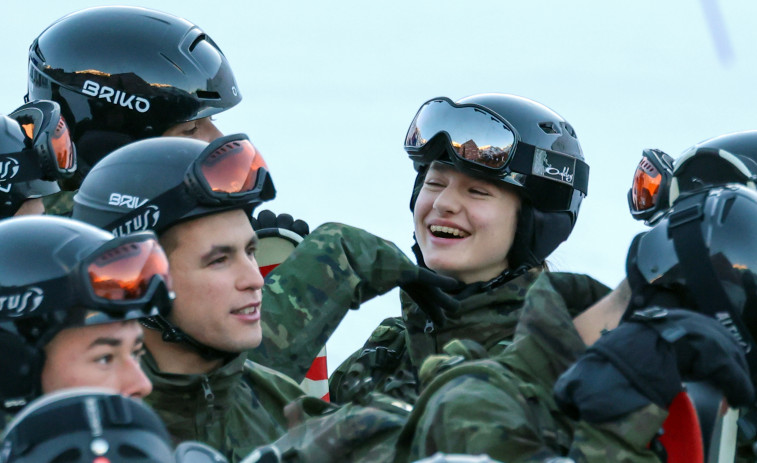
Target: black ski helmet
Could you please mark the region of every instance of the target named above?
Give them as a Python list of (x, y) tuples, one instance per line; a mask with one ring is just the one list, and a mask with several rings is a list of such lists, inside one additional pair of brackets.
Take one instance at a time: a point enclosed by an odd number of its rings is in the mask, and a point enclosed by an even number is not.
[(632, 292), (628, 313), (652, 305), (667, 307), (688, 307), (715, 318), (733, 333), (745, 349), (751, 370), (757, 373), (757, 351), (753, 342), (757, 337), (757, 248), (754, 244), (757, 240), (757, 192), (743, 185), (732, 184), (722, 187), (718, 187), (681, 197), (664, 217), (649, 231), (638, 235), (632, 242), (627, 259), (627, 276)]
[(181, 443), (174, 452), (169, 433), (157, 414), (142, 402), (105, 390), (90, 388), (74, 388), (56, 392), (37, 399), (17, 415), (4, 431), (0, 448), (0, 461), (7, 463), (64, 463), (223, 463), (227, 461), (220, 453), (204, 444), (191, 441)]
[[(738, 183), (748, 185), (754, 188), (754, 183), (757, 178), (757, 129), (726, 134), (710, 138), (700, 142), (685, 150), (681, 156), (674, 161), (674, 169), (668, 193), (672, 204), (680, 194), (679, 190), (692, 189), (699, 184), (704, 188), (714, 185), (730, 183)], [(696, 163), (692, 161), (703, 159)], [(725, 158), (725, 162), (718, 158)]]
[[(146, 233), (134, 238), (154, 241), (155, 248), (165, 262), (166, 279), (151, 278), (148, 290), (149, 300), (136, 299), (113, 302), (95, 293), (91, 284), (91, 266), (128, 257), (128, 254), (117, 254), (121, 249), (133, 253), (134, 247), (121, 247), (122, 240), (100, 229), (72, 219), (49, 216), (26, 216), (0, 221), (0, 299), (0, 368), (5, 376), (0, 383), (0, 406), (7, 409), (16, 409), (41, 394), (41, 375), (44, 359), (44, 347), (58, 332), (69, 327), (93, 325), (140, 318), (151, 315), (166, 314), (170, 309), (170, 295), (166, 286), (167, 274), (167, 262), (152, 233)], [(127, 246), (136, 245), (135, 241), (122, 243)], [(105, 260), (92, 260), (102, 255)]]
[(720, 135), (707, 139), (696, 144), (688, 150), (696, 148), (711, 148), (719, 150), (724, 150), (735, 155), (751, 160), (754, 164), (746, 162), (748, 167), (757, 171), (757, 130), (750, 130)]
[(20, 412), (8, 426), (3, 434), (0, 460), (6, 463), (42, 463), (69, 462), (73, 463), (110, 462), (157, 463), (174, 462), (171, 438), (157, 414), (145, 405), (135, 400), (104, 390), (84, 388), (76, 388), (56, 392), (39, 398)]
[[(514, 135), (515, 143), (511, 158), (519, 157), (528, 144), (532, 149), (558, 153), (577, 162), (571, 174), (576, 180), (575, 184), (569, 184), (556, 178), (536, 173), (536, 155), (527, 158), (533, 162), (527, 162), (524, 168), (491, 178), (514, 187), (523, 200), (518, 220), (516, 235), (508, 259), (512, 270), (522, 270), (540, 265), (570, 234), (575, 224), (582, 199), (586, 196), (588, 180), (588, 167), (584, 162), (583, 153), (574, 129), (564, 118), (540, 103), (520, 96), (497, 93), (476, 94), (456, 101), (454, 105), (471, 105), (489, 112), (494, 116), (505, 121)], [(411, 200), (412, 211), (428, 165), (416, 162), (415, 167), (418, 172)], [(440, 135), (429, 140), (428, 149), (444, 151), (451, 140)], [(416, 123), (417, 115), (410, 128)], [(518, 141), (522, 146), (519, 150)]]
[[(13, 216), (26, 200), (43, 197), (60, 191), (56, 182), (38, 179), (22, 182), (0, 185), (0, 218)], [(27, 148), (27, 138), (17, 121), (3, 114), (0, 118), (0, 154), (17, 153)]]
[(107, 153), (130, 141), (160, 135), (176, 124), (217, 114), (239, 103), (241, 97), (232, 70), (223, 53), (207, 34), (195, 24), (176, 16), (145, 8), (122, 6), (105, 6), (82, 10), (63, 17), (44, 30), (32, 43), (29, 50), (29, 74), (27, 99), (47, 99), (57, 101), (71, 130), (79, 153), (80, 169), (83, 174)]
[(134, 218), (139, 224), (129, 228), (125, 233), (137, 230), (151, 230), (160, 235), (176, 223), (205, 215), (241, 208), (249, 212), (263, 201), (273, 199), (275, 190), (267, 172), (261, 181), (263, 188), (260, 194), (243, 203), (235, 202), (206, 205), (192, 201), (191, 192), (184, 195), (189, 203), (185, 209), (180, 211), (174, 220), (165, 220), (172, 213), (176, 213), (181, 206), (173, 202), (168, 205), (170, 210), (163, 210), (149, 202), (170, 190), (184, 185), (188, 188), (197, 182), (187, 177), (187, 172), (204, 152), (215, 147), (223, 149), (229, 140), (247, 136), (241, 135), (226, 136), (209, 143), (203, 141), (180, 137), (161, 137), (137, 141), (116, 150), (101, 160), (84, 180), (78, 192), (74, 197), (73, 218), (103, 228), (136, 211), (145, 211)]

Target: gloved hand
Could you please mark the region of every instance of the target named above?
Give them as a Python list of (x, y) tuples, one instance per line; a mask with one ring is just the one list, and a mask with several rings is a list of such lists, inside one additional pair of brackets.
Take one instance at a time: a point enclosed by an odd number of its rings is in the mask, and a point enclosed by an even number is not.
[(293, 252), (295, 248), (309, 233), (309, 227), (307, 223), (301, 220), (294, 220), (290, 214), (281, 214), (277, 216), (270, 210), (262, 210), (257, 218), (251, 217), (250, 222), (258, 237), (257, 249), (255, 255), (262, 274), (265, 276), (286, 259)]
[(726, 329), (714, 319), (686, 310), (652, 308), (637, 312), (627, 321), (603, 336), (569, 369), (559, 378), (555, 386), (555, 397), (561, 408), (573, 418), (594, 422), (605, 422), (619, 417), (653, 402), (666, 409), (682, 388), (682, 381), (705, 381), (722, 391), (731, 406), (737, 407), (753, 403), (755, 394), (743, 349)]
[(261, 210), (256, 218), (251, 216), (251, 223), (253, 228), (260, 237), (270, 236), (270, 232), (274, 230), (288, 230), (298, 235), (302, 238), (308, 235), (310, 231), (307, 223), (301, 219), (294, 220), (290, 214), (283, 214), (275, 215), (271, 210)]
[(454, 290), (460, 287), (462, 283), (453, 278), (440, 275), (426, 268), (415, 266), (413, 270), (403, 271), (398, 281), (398, 286), (406, 292), (430, 318), (436, 325), (443, 326), (448, 315), (453, 316), (457, 313), (460, 307), (460, 302), (445, 292)]

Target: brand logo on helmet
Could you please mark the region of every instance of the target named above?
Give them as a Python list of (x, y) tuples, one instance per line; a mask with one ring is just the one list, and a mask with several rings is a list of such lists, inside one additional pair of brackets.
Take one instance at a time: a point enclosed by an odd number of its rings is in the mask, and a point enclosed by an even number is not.
[(110, 103), (131, 109), (143, 113), (147, 112), (150, 108), (150, 102), (144, 98), (126, 94), (120, 90), (116, 90), (108, 86), (102, 85), (90, 80), (86, 80), (82, 88), (82, 92), (86, 95), (103, 99)]
[(135, 209), (145, 204), (149, 200), (146, 198), (141, 200), (139, 197), (135, 196), (117, 193), (112, 193), (109, 198), (109, 205), (118, 206), (124, 206), (128, 208)]
[(0, 296), (0, 314), (9, 317), (16, 317), (29, 314), (39, 308), (44, 298), (44, 293), (39, 287), (27, 287), (24, 291), (19, 293)]
[(15, 158), (9, 157), (5, 157), (0, 160), (0, 182), (9, 180), (16, 176), (19, 170), (19, 162)]
[(124, 236), (136, 232), (150, 230), (154, 228), (157, 224), (160, 216), (160, 209), (155, 205), (149, 205), (142, 213), (130, 219), (126, 222), (113, 229), (112, 232), (115, 236)]
[(536, 148), (534, 154), (532, 169), (532, 174), (571, 185), (573, 185), (574, 180), (576, 158), (553, 152), (549, 152), (542, 149)]

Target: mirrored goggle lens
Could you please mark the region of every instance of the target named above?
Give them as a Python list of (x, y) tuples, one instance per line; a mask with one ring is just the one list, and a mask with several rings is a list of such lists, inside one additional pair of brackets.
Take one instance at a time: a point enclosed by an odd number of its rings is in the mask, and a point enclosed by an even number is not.
[(662, 175), (648, 158), (643, 157), (636, 169), (633, 180), (632, 189), (632, 206), (636, 212), (645, 211), (653, 208), (657, 205), (659, 198), (662, 179)]
[(70, 133), (63, 117), (60, 117), (51, 138), (51, 143), (56, 156), (57, 164), (60, 169), (67, 170), (74, 167), (74, 151), (73, 144), (70, 137)]
[(241, 193), (255, 189), (259, 169), (264, 167), (267, 171), (267, 165), (260, 154), (249, 140), (233, 140), (221, 146), (204, 159), (201, 164), (201, 171), (210, 188), (215, 192), (232, 193)]
[(156, 240), (151, 239), (146, 241), (130, 242), (104, 252), (93, 261), (87, 268), (91, 286), (96, 296), (113, 301), (121, 301), (136, 300), (148, 297), (147, 291), (153, 277), (157, 275), (162, 277), (170, 290), (170, 278), (168, 272), (168, 259)]
[(421, 148), (436, 135), (443, 132), (449, 136), (451, 146), (459, 157), (475, 164), (494, 169), (500, 169), (506, 166), (509, 160), (515, 139), (514, 135), (508, 126), (491, 114), (479, 108), (471, 107), (457, 107), (445, 100), (432, 100), (424, 105), (419, 111), (408, 132), (405, 142), (405, 148)]

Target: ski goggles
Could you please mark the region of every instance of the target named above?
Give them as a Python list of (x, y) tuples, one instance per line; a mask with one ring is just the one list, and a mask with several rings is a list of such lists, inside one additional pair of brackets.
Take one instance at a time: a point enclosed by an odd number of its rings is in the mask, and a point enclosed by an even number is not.
[[(405, 150), (416, 165), (427, 165), (445, 155), (458, 167), (524, 187), (528, 176), (534, 176), (578, 190), (585, 195), (588, 188), (589, 167), (583, 160), (555, 151), (545, 150), (521, 141), (517, 132), (509, 122), (482, 106), (474, 104), (457, 104), (447, 98), (442, 97), (429, 100), (422, 105), (409, 127), (404, 144)], [(560, 210), (567, 208), (566, 204), (549, 204), (546, 209)], [(440, 148), (439, 139), (446, 142)]]
[(77, 168), (75, 147), (72, 142), (70, 132), (61, 114), (59, 105), (53, 101), (41, 100), (35, 100), (20, 107), (7, 116), (17, 121), (30, 141), (31, 147), (16, 153), (5, 153), (0, 156), (0, 183), (14, 183), (38, 179), (47, 180), (57, 180), (71, 177)]
[(757, 178), (750, 168), (737, 156), (725, 151), (712, 148), (699, 148), (693, 147), (674, 161), (671, 157), (662, 151), (649, 149), (645, 150), (634, 175), (632, 186), (628, 193), (628, 201), (631, 214), (637, 220), (643, 220), (649, 225), (656, 223), (679, 198), (702, 190), (732, 183), (741, 184), (753, 189), (757, 189), (755, 182)]
[(76, 264), (68, 274), (52, 279), (21, 287), (7, 287), (0, 290), (0, 301), (4, 302), (0, 315), (0, 320), (42, 316), (62, 309), (69, 313), (73, 308), (82, 308), (85, 325), (95, 324), (167, 314), (172, 297), (168, 260), (152, 231), (122, 237), (116, 237), (106, 242)]
[(653, 149), (643, 149), (642, 157), (634, 173), (632, 185), (627, 196), (630, 212), (634, 219), (646, 221), (652, 223), (664, 214), (669, 207), (668, 196), (668, 186), (673, 173), (673, 158), (661, 150)]
[(197, 207), (207, 207), (209, 213), (215, 208), (232, 206), (253, 207), (275, 197), (275, 189), (266, 164), (263, 158), (244, 133), (222, 137), (210, 143), (188, 168), (184, 176), (184, 181), (154, 198), (109, 224), (104, 228), (119, 236), (143, 230), (154, 230), (161, 231), (171, 225)]

